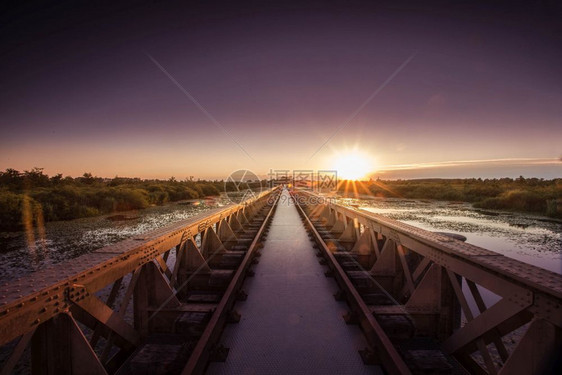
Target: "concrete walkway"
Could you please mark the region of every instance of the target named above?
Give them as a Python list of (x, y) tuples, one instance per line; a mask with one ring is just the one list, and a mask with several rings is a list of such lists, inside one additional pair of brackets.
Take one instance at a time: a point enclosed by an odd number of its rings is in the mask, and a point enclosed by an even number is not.
[(321, 266), (301, 221), (296, 208), (289, 198), (289, 192), (283, 191), (259, 262), (254, 268), (255, 277), (246, 279), (244, 289), (248, 294), (247, 301), (237, 303), (235, 307), (242, 315), (240, 323), (227, 326), (220, 342), (230, 349), (226, 363), (211, 363), (206, 374), (364, 374), (383, 373), (377, 366), (364, 366), (358, 352), (367, 346), (359, 328), (345, 324), (342, 315), (347, 309), (345, 303), (336, 301), (332, 295), (338, 290), (335, 281), (324, 276), (325, 267)]

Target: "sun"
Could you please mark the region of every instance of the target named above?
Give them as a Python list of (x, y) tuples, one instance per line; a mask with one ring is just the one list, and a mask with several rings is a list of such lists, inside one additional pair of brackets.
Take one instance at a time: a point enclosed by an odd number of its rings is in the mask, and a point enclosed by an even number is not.
[(337, 172), (338, 179), (351, 180), (358, 180), (364, 178), (369, 172), (373, 171), (373, 166), (369, 161), (370, 157), (359, 152), (350, 152), (352, 153), (347, 153), (336, 156), (334, 164), (334, 168)]

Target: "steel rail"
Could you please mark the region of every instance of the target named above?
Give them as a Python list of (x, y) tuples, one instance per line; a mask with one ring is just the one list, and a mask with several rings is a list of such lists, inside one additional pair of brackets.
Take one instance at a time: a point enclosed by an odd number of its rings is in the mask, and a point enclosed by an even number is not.
[(150, 262), (180, 243), (183, 239), (194, 236), (224, 219), (272, 193), (275, 188), (261, 193), (256, 197), (242, 203), (213, 210), (153, 231), (148, 232), (139, 237), (122, 241), (76, 258), (30, 274), (2, 286), (0, 290), (0, 346), (1, 346), (34, 329), (42, 323), (61, 313), (69, 311), (73, 304), (68, 297), (70, 289), (75, 285), (86, 290), (90, 295), (130, 273), (139, 267)]
[(295, 200), (296, 206), (307, 227), (314, 236), (314, 240), (321, 249), (325, 258), (328, 259), (330, 269), (335, 271), (334, 275), (340, 287), (344, 292), (348, 303), (358, 317), (359, 323), (369, 344), (374, 348), (379, 356), (386, 371), (391, 374), (411, 374), (411, 372), (382, 328), (378, 323), (350, 280), (345, 272), (333, 255), (309, 218), (298, 202)]
[(264, 231), (269, 224), (278, 201), (280, 195), (278, 195), (272, 205), (267, 215), (255, 236), (246, 253), (242, 261), (215, 310), (203, 333), (193, 351), (187, 363), (182, 372), (183, 375), (198, 374), (203, 373), (207, 364), (213, 348), (217, 341), (226, 322), (227, 314), (232, 308), (235, 302), (236, 294), (240, 289), (247, 271), (250, 266)]
[[(562, 301), (562, 275), (544, 269), (465, 242), (455, 241), (444, 235), (431, 232), (370, 212), (349, 208), (330, 201), (326, 198), (306, 191), (299, 191), (298, 194), (305, 194), (320, 201), (349, 218), (357, 219), (358, 223), (373, 229), (377, 232), (406, 246), (414, 252), (419, 252), (423, 251), (424, 255), (428, 255), (431, 260), (464, 276), (461, 264), (478, 267), (485, 273), (494, 276), (494, 281), (500, 281), (500, 285), (496, 285), (492, 282), (486, 282), (486, 287), (495, 293), (500, 295), (504, 294), (501, 289), (507, 283), (525, 290), (531, 290), (549, 300), (560, 308)], [(541, 316), (562, 328), (562, 314), (558, 312)]]
[[(369, 259), (367, 277), (372, 272), (383, 277), (392, 277), (396, 297), (401, 299), (401, 309), (412, 316), (422, 331), (439, 340), (442, 352), (455, 358), (467, 369), (472, 372), (493, 374), (499, 372), (509, 374), (521, 371), (538, 374), (548, 370), (560, 349), (560, 337), (562, 325), (562, 275), (519, 261), (489, 250), (450, 238), (442, 234), (431, 232), (376, 214), (343, 206), (330, 199), (310, 192), (298, 190), (294, 194), (299, 207), (303, 204), (311, 215), (324, 222), (337, 241), (345, 241), (347, 247), (357, 245), (360, 238), (370, 243), (367, 256), (376, 256), (374, 262)], [(520, 329), (525, 329), (511, 353), (507, 352), (501, 338)], [(486, 307), (476, 286), (489, 290), (501, 298)], [(469, 321), (463, 326), (453, 326), (456, 308), (450, 306), (456, 302)], [(418, 255), (410, 259), (421, 261), (413, 273), (404, 257), (404, 250)], [(469, 291), (478, 305), (479, 314), (473, 317), (466, 299)], [(493, 344), (500, 354), (501, 360), (493, 360), (488, 349), (487, 344)], [(438, 323), (429, 323), (424, 316), (429, 315), (439, 316)], [(484, 368), (472, 355), (478, 351), (484, 359)], [(460, 280), (466, 281), (471, 288), (467, 292), (460, 285)], [(333, 255), (328, 257), (332, 264), (335, 259)], [(449, 307), (441, 310), (442, 303)], [(399, 256), (401, 263), (395, 264)], [(314, 227), (315, 237), (319, 236)], [(380, 251), (381, 241), (384, 245)]]

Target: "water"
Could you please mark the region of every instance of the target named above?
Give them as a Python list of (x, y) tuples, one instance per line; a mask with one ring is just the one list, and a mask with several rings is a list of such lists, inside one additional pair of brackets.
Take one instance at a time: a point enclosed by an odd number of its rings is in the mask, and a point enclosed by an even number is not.
[[(530, 215), (479, 210), (472, 208), (469, 204), (414, 200), (375, 198), (377, 199), (342, 199), (340, 203), (359, 205), (362, 209), (381, 214), (432, 231), (442, 231), (459, 233), (467, 237), (467, 242), (558, 273), (562, 273), (562, 223)], [(5, 282), (43, 267), (76, 257), (102, 247), (145, 232), (159, 228), (170, 223), (188, 218), (212, 208), (226, 204), (226, 199), (198, 201), (193, 204), (173, 204), (153, 207), (140, 211), (123, 213), (128, 217), (139, 217), (135, 220), (119, 221), (109, 221), (106, 216), (68, 221), (47, 223), (43, 235), (36, 229), (33, 242), (29, 240), (24, 233), (0, 233), (0, 282)]]
[(524, 262), (558, 273), (562, 273), (562, 222), (543, 217), (524, 214), (474, 209), (470, 204), (417, 200), (374, 198), (376, 199), (341, 199), (342, 204), (359, 205), (359, 208), (376, 213), (431, 231), (452, 232), (467, 236), (467, 242)]
[(88, 253), (100, 248), (166, 225), (178, 221), (186, 219), (215, 207), (222, 206), (228, 203), (223, 197), (215, 200), (200, 200), (192, 202), (173, 203), (162, 206), (150, 207), (143, 210), (118, 213), (134, 220), (111, 221), (107, 218), (111, 215), (67, 221), (51, 222), (46, 224), (44, 229), (36, 228), (33, 233), (27, 234), (23, 232), (11, 233), (0, 233), (0, 282), (4, 283), (50, 265)]
[[(562, 274), (562, 222), (526, 214), (512, 213), (498, 211), (474, 209), (470, 204), (420, 200), (412, 200), (385, 198), (363, 199), (346, 199), (339, 200), (341, 204), (358, 206), (362, 209), (389, 217), (429, 231), (451, 232), (461, 234), (467, 238), (466, 242), (557, 273)], [(477, 285), (485, 304), (488, 308), (499, 301), (501, 297), (482, 287)], [(469, 306), (474, 316), (479, 314), (476, 303), (472, 298), (465, 280), (463, 280), (462, 287)], [(514, 340), (518, 341), (525, 330), (526, 326), (511, 333)], [(466, 324), (466, 317), (463, 311), (461, 315), (462, 324)]]

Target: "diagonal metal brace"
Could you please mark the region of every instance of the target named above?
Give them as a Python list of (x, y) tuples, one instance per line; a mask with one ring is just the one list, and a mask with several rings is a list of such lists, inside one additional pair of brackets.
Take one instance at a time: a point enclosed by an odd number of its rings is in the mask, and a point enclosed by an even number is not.
[(116, 312), (110, 308), (96, 296), (92, 294), (82, 285), (75, 284), (65, 290), (65, 295), (68, 302), (77, 306), (93, 317), (105, 326), (134, 346), (138, 345), (140, 338), (139, 333)]

